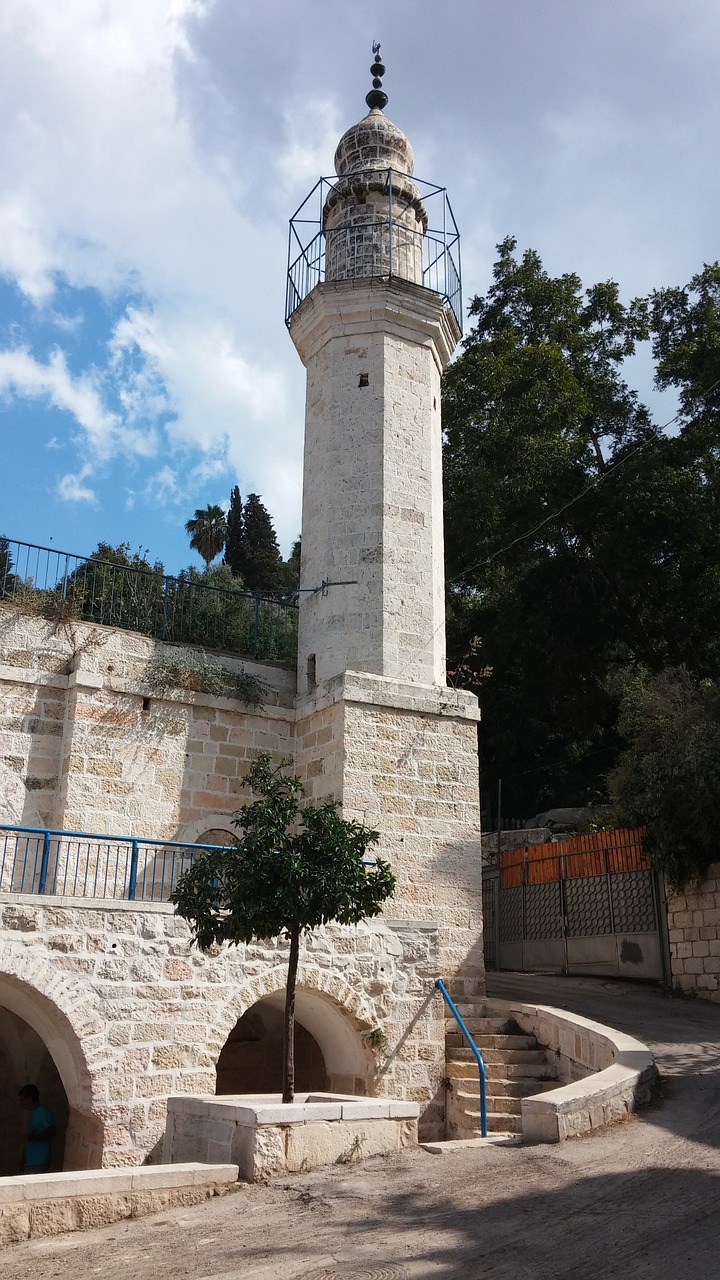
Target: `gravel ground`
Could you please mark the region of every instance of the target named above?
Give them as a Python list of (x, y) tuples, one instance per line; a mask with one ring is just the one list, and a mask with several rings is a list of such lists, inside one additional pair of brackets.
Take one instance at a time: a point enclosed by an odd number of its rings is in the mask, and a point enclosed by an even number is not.
[(80, 1280), (97, 1275), (110, 1280), (346, 1280), (420, 1280), (424, 1278), (581, 1280), (596, 1276), (653, 1280), (711, 1280), (720, 1273), (720, 1070), (720, 1006), (667, 999), (657, 991), (624, 983), (527, 975), (491, 975), (489, 994), (532, 1000), (571, 1009), (635, 1034), (653, 1048), (663, 1075), (661, 1095), (649, 1110), (611, 1129), (555, 1147), (509, 1148), (495, 1147), (435, 1155), (418, 1150), (349, 1167), (338, 1166), (263, 1186), (241, 1187), (236, 1194), (200, 1206), (99, 1230), (12, 1246), (0, 1253), (1, 1280)]

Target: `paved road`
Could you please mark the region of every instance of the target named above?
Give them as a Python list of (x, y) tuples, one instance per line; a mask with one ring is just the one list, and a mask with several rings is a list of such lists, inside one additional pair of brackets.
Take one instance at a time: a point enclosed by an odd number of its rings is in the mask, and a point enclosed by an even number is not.
[(491, 1148), (434, 1156), (422, 1151), (303, 1175), (269, 1187), (248, 1187), (225, 1200), (95, 1232), (13, 1246), (0, 1256), (2, 1280), (77, 1280), (95, 1276), (110, 1280), (401, 1280), (582, 1280), (599, 1275), (610, 1280), (715, 1280), (720, 1274), (720, 1006), (671, 1000), (654, 990), (601, 980), (498, 975), (490, 979), (490, 993), (563, 1006), (635, 1034), (653, 1047), (663, 1074), (663, 1096), (648, 1111), (600, 1134), (553, 1147)]

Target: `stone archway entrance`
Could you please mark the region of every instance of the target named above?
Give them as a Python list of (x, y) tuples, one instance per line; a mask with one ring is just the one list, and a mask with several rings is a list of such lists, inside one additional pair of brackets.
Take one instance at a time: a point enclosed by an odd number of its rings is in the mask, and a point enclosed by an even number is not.
[[(298, 987), (296, 992), (295, 1087), (298, 1092), (332, 1091), (363, 1095), (368, 1093), (371, 1080), (371, 1061), (362, 1039), (349, 1016), (333, 999), (314, 989)], [(282, 1085), (282, 1058), (284, 991), (277, 991), (259, 1000), (239, 1019), (226, 1041), (217, 1063), (217, 1094), (262, 1093), (279, 1093)]]
[(41, 1101), (54, 1113), (57, 1132), (53, 1145), (51, 1169), (60, 1171), (101, 1167), (104, 1125), (90, 1110), (89, 1075), (82, 1051), (70, 1024), (58, 1008), (37, 990), (6, 975), (0, 974), (0, 1131), (6, 1136), (0, 1144), (1, 1175), (17, 1174), (23, 1139), (25, 1116), (18, 1104), (17, 1089), (30, 1082), (38, 1087)]
[(51, 1171), (61, 1171), (64, 1166), (65, 1143), (69, 1117), (69, 1103), (61, 1078), (51, 1054), (42, 1039), (27, 1022), (10, 1010), (0, 1007), (0, 1133), (4, 1134), (0, 1147), (0, 1176), (12, 1176), (19, 1173), (27, 1116), (19, 1106), (18, 1089), (29, 1083), (35, 1084), (39, 1090), (41, 1103), (53, 1112), (57, 1133), (52, 1145)]
[[(265, 1092), (280, 1093), (282, 1085), (283, 1011), (264, 1001), (255, 1005), (240, 1018), (225, 1044), (217, 1064), (217, 1095), (223, 1095)], [(306, 1028), (296, 1021), (295, 1032), (295, 1086), (298, 1091), (325, 1091), (327, 1087), (327, 1074), (325, 1061), (317, 1041)]]

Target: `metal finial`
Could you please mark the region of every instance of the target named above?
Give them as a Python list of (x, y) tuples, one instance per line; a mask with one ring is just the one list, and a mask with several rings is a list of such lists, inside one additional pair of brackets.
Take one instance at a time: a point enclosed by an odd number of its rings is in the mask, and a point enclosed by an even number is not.
[(366, 103), (370, 109), (376, 108), (383, 110), (388, 101), (388, 97), (382, 88), (382, 77), (386, 72), (380, 56), (380, 43), (373, 42), (374, 61), (370, 69), (373, 80), (373, 87), (366, 97)]

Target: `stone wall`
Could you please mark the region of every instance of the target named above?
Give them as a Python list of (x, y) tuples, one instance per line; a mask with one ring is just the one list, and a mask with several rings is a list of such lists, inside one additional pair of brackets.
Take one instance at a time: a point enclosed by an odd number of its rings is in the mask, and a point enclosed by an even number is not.
[[(214, 955), (204, 955), (191, 945), (189, 930), (168, 905), (59, 900), (7, 894), (0, 907), (0, 1004), (36, 1029), (55, 1057), (70, 1107), (65, 1168), (132, 1165), (159, 1158), (168, 1095), (215, 1093), (215, 1069), (221, 1050), (239, 1018), (260, 999), (282, 999), (287, 959), (287, 945), (277, 941), (225, 949)], [(407, 921), (377, 920), (352, 928), (327, 926), (305, 941), (300, 956), (297, 1020), (311, 1030), (324, 1054), (329, 1089), (349, 1093), (388, 1096), (415, 1101), (419, 1086), (427, 1098), (427, 1080), (443, 1077), (444, 1025), (442, 1005), (433, 995), (437, 965), (437, 929)], [(430, 1132), (437, 1116), (429, 1116), (424, 1128)]]
[[(147, 664), (154, 653), (175, 650), (143, 636), (79, 624), (61, 629), (0, 604), (0, 822), (182, 841), (200, 840), (207, 831), (230, 826), (231, 814), (246, 797), (240, 778), (261, 750), (292, 761), (312, 800), (339, 799), (345, 813), (380, 830), (379, 852), (393, 865), (398, 887), (383, 919), (355, 931), (327, 931), (307, 940), (299, 1020), (322, 1047), (330, 1087), (346, 1092), (377, 1092), (420, 1103), (422, 1135), (439, 1138), (444, 1133), (444, 1011), (433, 982), (440, 975), (469, 1012), (484, 993), (476, 726), (477, 704), (470, 694), (349, 672), (317, 687), (312, 697), (296, 699), (294, 674), (279, 667), (244, 664), (264, 683), (261, 707), (175, 688), (160, 697), (147, 682)], [(49, 1047), (69, 1096), (68, 1159), (76, 1166), (143, 1160), (159, 1141), (167, 1093), (214, 1092), (216, 1061), (238, 1018), (259, 999), (276, 999), (284, 984), (284, 952), (275, 945), (238, 950), (211, 961), (191, 950), (186, 927), (162, 904), (18, 898), (5, 876), (0, 956), (0, 1003), (28, 1022)], [(369, 1054), (362, 1032), (375, 1031), (381, 1054)], [(334, 1008), (338, 1019), (329, 1033), (324, 1014)], [(72, 1031), (75, 1014), (90, 1033)]]
[(280, 667), (222, 658), (224, 665), (253, 674), (262, 682), (262, 706), (253, 709), (234, 698), (221, 698), (176, 688), (159, 697), (147, 681), (147, 665), (155, 654), (177, 655), (183, 646), (165, 645), (134, 633), (80, 623), (58, 626), (0, 605), (0, 822), (161, 839), (189, 838), (185, 829), (213, 814), (228, 815), (238, 807), (243, 793), (240, 778), (260, 750), (271, 750), (279, 757), (294, 754), (294, 673)]
[(682, 991), (720, 1002), (720, 863), (713, 863), (708, 869), (706, 877), (695, 889), (668, 896), (668, 923), (673, 985)]

